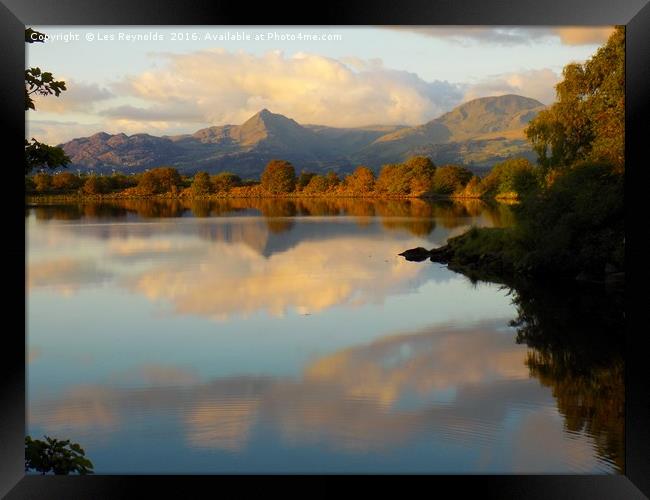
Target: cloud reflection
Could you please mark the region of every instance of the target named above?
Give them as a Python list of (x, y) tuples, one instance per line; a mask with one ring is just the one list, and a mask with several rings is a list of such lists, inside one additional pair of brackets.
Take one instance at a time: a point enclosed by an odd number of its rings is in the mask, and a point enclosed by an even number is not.
[[(256, 429), (278, 438), (289, 447), (323, 447), (333, 452), (349, 454), (379, 453), (402, 448), (416, 442), (431, 442), (431, 454), (438, 455), (447, 447), (480, 451), (482, 467), (493, 470), (503, 467), (503, 471), (540, 472), (595, 470), (607, 467), (594, 457), (593, 442), (589, 436), (577, 434), (567, 440), (550, 391), (531, 378), (525, 363), (527, 347), (513, 343), (513, 336), (495, 324), (479, 324), (472, 328), (460, 329), (441, 327), (389, 337), (318, 358), (305, 367), (302, 376), (294, 378), (232, 376), (204, 382), (188, 379), (182, 385), (123, 387), (96, 386), (73, 389), (61, 398), (36, 401), (31, 404), (30, 425), (39, 425), (51, 432), (63, 432), (91, 443), (96, 439), (98, 430), (118, 438), (120, 430), (144, 424), (155, 426), (158, 419), (175, 418), (191, 448), (220, 450), (232, 453), (243, 453), (255, 444), (253, 436)], [(504, 436), (513, 434), (520, 438), (504, 440)], [(465, 460), (476, 460), (470, 452)], [(539, 444), (544, 443), (544, 453), (540, 453)]]

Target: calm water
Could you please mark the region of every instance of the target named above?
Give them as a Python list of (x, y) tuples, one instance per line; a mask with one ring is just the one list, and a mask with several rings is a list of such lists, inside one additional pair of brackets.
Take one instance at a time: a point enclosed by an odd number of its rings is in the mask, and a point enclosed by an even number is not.
[(491, 208), (481, 204), (434, 204), (414, 202), (235, 200), (229, 203), (133, 202), (29, 207), (26, 212), (27, 248), (28, 433), (37, 438), (45, 434), (80, 442), (99, 473), (328, 472), (533, 473), (617, 473), (623, 468), (623, 364), (617, 335), (620, 325), (616, 301), (599, 302), (584, 292), (561, 300), (555, 292), (507, 290), (497, 285), (472, 282), (438, 264), (407, 262), (397, 255), (407, 248), (437, 246), (470, 227), (509, 224), (508, 207)]

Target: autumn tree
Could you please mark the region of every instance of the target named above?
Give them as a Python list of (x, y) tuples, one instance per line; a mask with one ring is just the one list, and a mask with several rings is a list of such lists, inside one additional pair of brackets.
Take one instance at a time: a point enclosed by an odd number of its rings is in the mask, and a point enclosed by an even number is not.
[(422, 156), (416, 156), (410, 158), (404, 163), (409, 179), (410, 194), (423, 194), (430, 191), (432, 187), (432, 182), (436, 167), (430, 158)]
[(109, 182), (107, 178), (94, 175), (90, 175), (86, 180), (83, 185), (83, 193), (91, 195), (104, 194), (110, 192), (110, 186)]
[(191, 187), (192, 193), (195, 195), (205, 195), (209, 194), (212, 190), (212, 185), (210, 181), (210, 177), (208, 173), (203, 171), (195, 173)]
[(439, 194), (452, 194), (461, 190), (466, 186), (473, 176), (472, 172), (466, 168), (458, 165), (447, 165), (436, 168), (432, 181), (432, 187), (433, 191)]
[[(62, 148), (48, 145), (40, 142), (33, 138), (29, 141), (25, 138), (25, 175), (37, 168), (48, 168), (53, 169), (66, 166), (71, 161)], [(25, 89), (24, 93), (25, 105), (25, 111), (36, 110), (35, 104), (32, 98), (33, 94), (44, 96), (53, 95), (57, 97), (66, 89), (65, 82), (56, 80), (51, 72), (45, 72), (36, 66), (25, 70)], [(28, 27), (25, 31), (25, 43), (43, 42), (43, 34)]]
[(296, 189), (298, 190), (302, 190), (308, 185), (311, 180), (316, 174), (312, 172), (308, 172), (304, 170), (302, 170), (296, 181)]
[(159, 194), (172, 192), (176, 192), (178, 188), (182, 184), (182, 180), (177, 170), (171, 167), (159, 167), (147, 171), (140, 175), (138, 181), (138, 190), (143, 194)]
[(296, 182), (295, 170), (293, 166), (290, 162), (283, 160), (271, 160), (267, 165), (261, 177), (261, 184), (263, 188), (270, 193), (275, 194), (283, 194), (292, 192), (295, 188)]
[(357, 195), (367, 195), (373, 192), (375, 185), (375, 176), (372, 170), (364, 166), (358, 166), (354, 172), (348, 175), (345, 179), (345, 189), (351, 193)]
[(540, 112), (528, 125), (526, 133), (538, 157), (538, 162), (546, 169), (551, 169), (567, 167), (580, 160), (603, 161), (611, 163), (621, 172), (624, 168), (624, 121), (625, 99), (625, 27), (618, 26), (603, 46), (584, 64), (572, 63), (563, 68), (563, 80), (556, 85), (556, 102), (549, 108)]
[(229, 172), (222, 172), (211, 177), (211, 181), (213, 188), (213, 190), (218, 193), (227, 193), (233, 188), (242, 185), (242, 179), (237, 175), (233, 173)]

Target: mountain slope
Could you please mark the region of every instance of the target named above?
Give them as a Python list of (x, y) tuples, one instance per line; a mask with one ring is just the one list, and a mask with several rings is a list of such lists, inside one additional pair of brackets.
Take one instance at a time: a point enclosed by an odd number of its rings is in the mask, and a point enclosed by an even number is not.
[(526, 125), (544, 106), (538, 101), (526, 97), (513, 95), (481, 98), (466, 102), (440, 117), (420, 126), (404, 129), (382, 136), (354, 156), (354, 160), (374, 165), (378, 161), (384, 163), (401, 161), (414, 154), (420, 154), (424, 151), (434, 152), (440, 149), (433, 146), (437, 145), (455, 143), (459, 145), (465, 141), (474, 140), (488, 141), (492, 139), (516, 141), (518, 145), (525, 139), (523, 131)]
[(333, 170), (348, 171), (358, 164), (364, 164), (377, 170), (382, 164), (400, 162), (415, 154), (429, 155), (435, 163), (455, 162), (483, 166), (515, 154), (532, 155), (523, 133), (524, 126), (544, 107), (539, 101), (521, 96), (507, 95), (477, 99), (463, 104), (436, 119), (416, 127), (382, 125), (354, 128), (339, 128), (314, 125), (301, 125), (291, 119), (264, 109), (240, 125), (213, 126), (199, 130), (192, 134), (157, 137), (146, 134), (125, 135), (121, 134), (112, 135), (102, 132), (86, 138), (78, 138), (61, 145), (71, 158), (73, 167), (108, 171), (112, 169), (134, 172), (161, 165), (170, 165), (189, 173), (204, 169), (212, 173), (227, 170), (232, 171), (245, 178), (257, 178), (269, 160), (279, 158), (291, 161), (298, 171), (305, 169), (316, 171)]

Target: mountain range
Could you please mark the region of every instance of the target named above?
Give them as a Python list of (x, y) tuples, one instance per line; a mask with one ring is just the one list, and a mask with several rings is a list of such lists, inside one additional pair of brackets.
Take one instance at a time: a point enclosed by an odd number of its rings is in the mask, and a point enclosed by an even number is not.
[(524, 127), (545, 105), (533, 99), (513, 94), (481, 98), (466, 102), (437, 118), (419, 126), (380, 125), (352, 128), (340, 128), (317, 125), (301, 124), (285, 116), (263, 109), (241, 125), (212, 126), (189, 134), (157, 137), (147, 134), (111, 134), (100, 132), (89, 137), (77, 138), (60, 145), (72, 159), (72, 166), (83, 170), (136, 172), (166, 164), (187, 173), (203, 170), (213, 173), (230, 170), (244, 178), (258, 178), (270, 159), (284, 159), (293, 163), (298, 172), (303, 169), (319, 172), (327, 170), (347, 172), (362, 164), (378, 171), (382, 164), (400, 162), (415, 154), (428, 156), (437, 164), (456, 163), (480, 170), (515, 154), (534, 158), (524, 134)]

